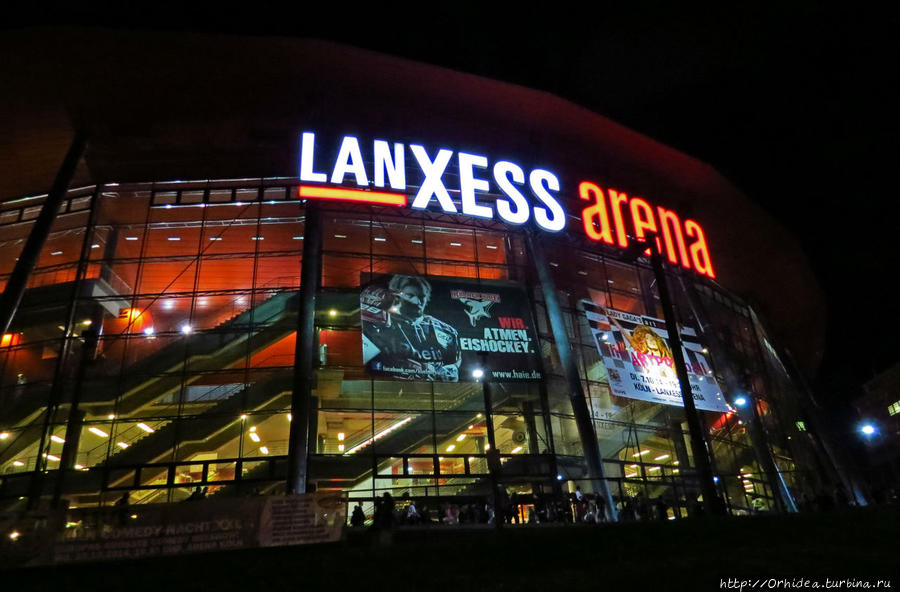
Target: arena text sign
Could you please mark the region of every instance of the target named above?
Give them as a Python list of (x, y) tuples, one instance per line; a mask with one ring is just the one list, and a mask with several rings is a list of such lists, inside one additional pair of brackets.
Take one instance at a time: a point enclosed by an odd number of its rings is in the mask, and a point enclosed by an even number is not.
[[(320, 154), (317, 159), (317, 141), (314, 131), (301, 134), (299, 197), (306, 199), (331, 199), (407, 207), (422, 210), (429, 208), (434, 200), (443, 212), (487, 219), (498, 218), (507, 224), (522, 225), (532, 219), (537, 226), (548, 232), (559, 232), (565, 228), (567, 216), (559, 197), (563, 189), (558, 176), (551, 171), (538, 168), (527, 171), (516, 163), (505, 160), (491, 161), (487, 156), (442, 148), (430, 153), (424, 146), (375, 140), (364, 148), (357, 137), (348, 135), (321, 153), (336, 154), (332, 162), (324, 162)], [(712, 278), (715, 276), (704, 231), (695, 220), (682, 221), (676, 212), (662, 207), (655, 207), (641, 197), (630, 197), (625, 193), (582, 180), (577, 187), (578, 198), (586, 202), (581, 212), (583, 230), (588, 239), (626, 249), (632, 240), (643, 241), (653, 236), (658, 250), (668, 261)], [(409, 204), (407, 192), (407, 158), (411, 161), (420, 171), (422, 180)], [(492, 190), (490, 177), (499, 191), (492, 201), (478, 200)], [(450, 196), (450, 190), (460, 192), (459, 209)], [(448, 173), (456, 173), (455, 186), (447, 187)]]

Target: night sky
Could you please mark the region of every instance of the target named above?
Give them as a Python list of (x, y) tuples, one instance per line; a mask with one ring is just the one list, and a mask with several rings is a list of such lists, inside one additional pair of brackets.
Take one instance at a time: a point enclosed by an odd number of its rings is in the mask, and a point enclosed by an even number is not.
[(7, 22), (7, 27), (53, 24), (318, 37), (552, 92), (712, 165), (781, 222), (799, 239), (827, 296), (829, 319), (826, 352), (815, 386), (820, 398), (840, 412), (862, 383), (900, 359), (894, 344), (900, 331), (893, 277), (900, 268), (890, 204), (896, 199), (892, 179), (896, 155), (897, 14), (796, 0), (768, 8), (752, 7), (686, 8), (682, 6), (575, 9), (545, 4), (536, 10), (517, 3), (505, 12), (455, 3), (438, 14), (421, 12), (425, 4), (380, 6), (359, 13), (347, 6), (330, 14), (299, 7), (290, 11), (223, 15), (224, 5), (142, 9), (88, 3), (73, 7), (60, 2), (52, 10)]

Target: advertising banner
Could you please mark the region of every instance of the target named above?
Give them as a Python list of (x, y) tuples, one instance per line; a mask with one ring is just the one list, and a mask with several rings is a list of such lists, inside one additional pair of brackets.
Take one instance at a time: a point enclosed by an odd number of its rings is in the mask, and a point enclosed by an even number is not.
[[(618, 396), (682, 407), (683, 403), (664, 320), (646, 316), (641, 316), (600, 306), (586, 300), (583, 303), (593, 337), (607, 371), (612, 393)], [(681, 332), (682, 348), (695, 404), (698, 409), (721, 412), (728, 411), (728, 406), (713, 375), (704, 346), (698, 341), (695, 329), (684, 327)]]
[(209, 499), (176, 503), (123, 506), (84, 513), (60, 533), (51, 548), (49, 559), (36, 555), (29, 564), (132, 559), (234, 549), (332, 542), (340, 539), (346, 513), (346, 499), (339, 493), (315, 493), (302, 495)]
[(539, 354), (527, 297), (523, 289), (515, 285), (486, 281), (478, 282), (467, 279), (429, 277), (394, 274), (379, 277), (362, 287), (360, 302), (364, 364), (372, 374), (412, 380), (453, 382), (474, 380), (473, 371), (483, 367), (493, 382), (541, 379)]

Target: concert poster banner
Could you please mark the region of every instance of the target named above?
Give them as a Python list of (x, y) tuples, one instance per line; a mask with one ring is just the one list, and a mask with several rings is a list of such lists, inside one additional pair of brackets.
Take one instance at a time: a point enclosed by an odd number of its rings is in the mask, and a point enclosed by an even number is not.
[(453, 382), (474, 381), (473, 371), (482, 368), (490, 381), (513, 381), (541, 379), (539, 351), (527, 296), (521, 287), (510, 283), (441, 277), (392, 274), (377, 277), (362, 287), (360, 298), (360, 307), (364, 363), (371, 374), (410, 380)]
[[(668, 340), (668, 334), (664, 320), (620, 311), (598, 305), (585, 299), (582, 303), (595, 342), (607, 371), (611, 390), (614, 395), (645, 401), (683, 407), (681, 392)], [(682, 348), (695, 405), (698, 409), (717, 412), (727, 412), (729, 407), (712, 372), (708, 356), (693, 327), (681, 327)]]

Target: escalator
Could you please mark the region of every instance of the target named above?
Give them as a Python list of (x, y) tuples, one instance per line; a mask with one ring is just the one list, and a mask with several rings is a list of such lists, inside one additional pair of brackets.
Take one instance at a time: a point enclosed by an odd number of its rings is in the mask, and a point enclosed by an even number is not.
[[(165, 396), (175, 394), (183, 385), (199, 380), (205, 371), (222, 370), (284, 338), (296, 330), (297, 292), (277, 293), (256, 306), (220, 324), (210, 331), (183, 336), (129, 367), (120, 379), (111, 377), (108, 382), (93, 382), (81, 395), (81, 408), (91, 413), (103, 413), (116, 405), (119, 418), (125, 419)], [(46, 397), (31, 396), (6, 413), (3, 421), (4, 429), (22, 426), (14, 438), (0, 444), (0, 465), (13, 459), (29, 446), (38, 441), (43, 430)], [(207, 412), (231, 412), (225, 408), (249, 397), (252, 401), (265, 396), (266, 388), (277, 388), (284, 376), (278, 375), (252, 386), (238, 396), (233, 395), (202, 414), (197, 426), (200, 431), (214, 425)], [(137, 462), (150, 462), (156, 449), (149, 449), (150, 458)], [(191, 373), (182, 372), (186, 364)], [(135, 458), (145, 458), (135, 451)]]

